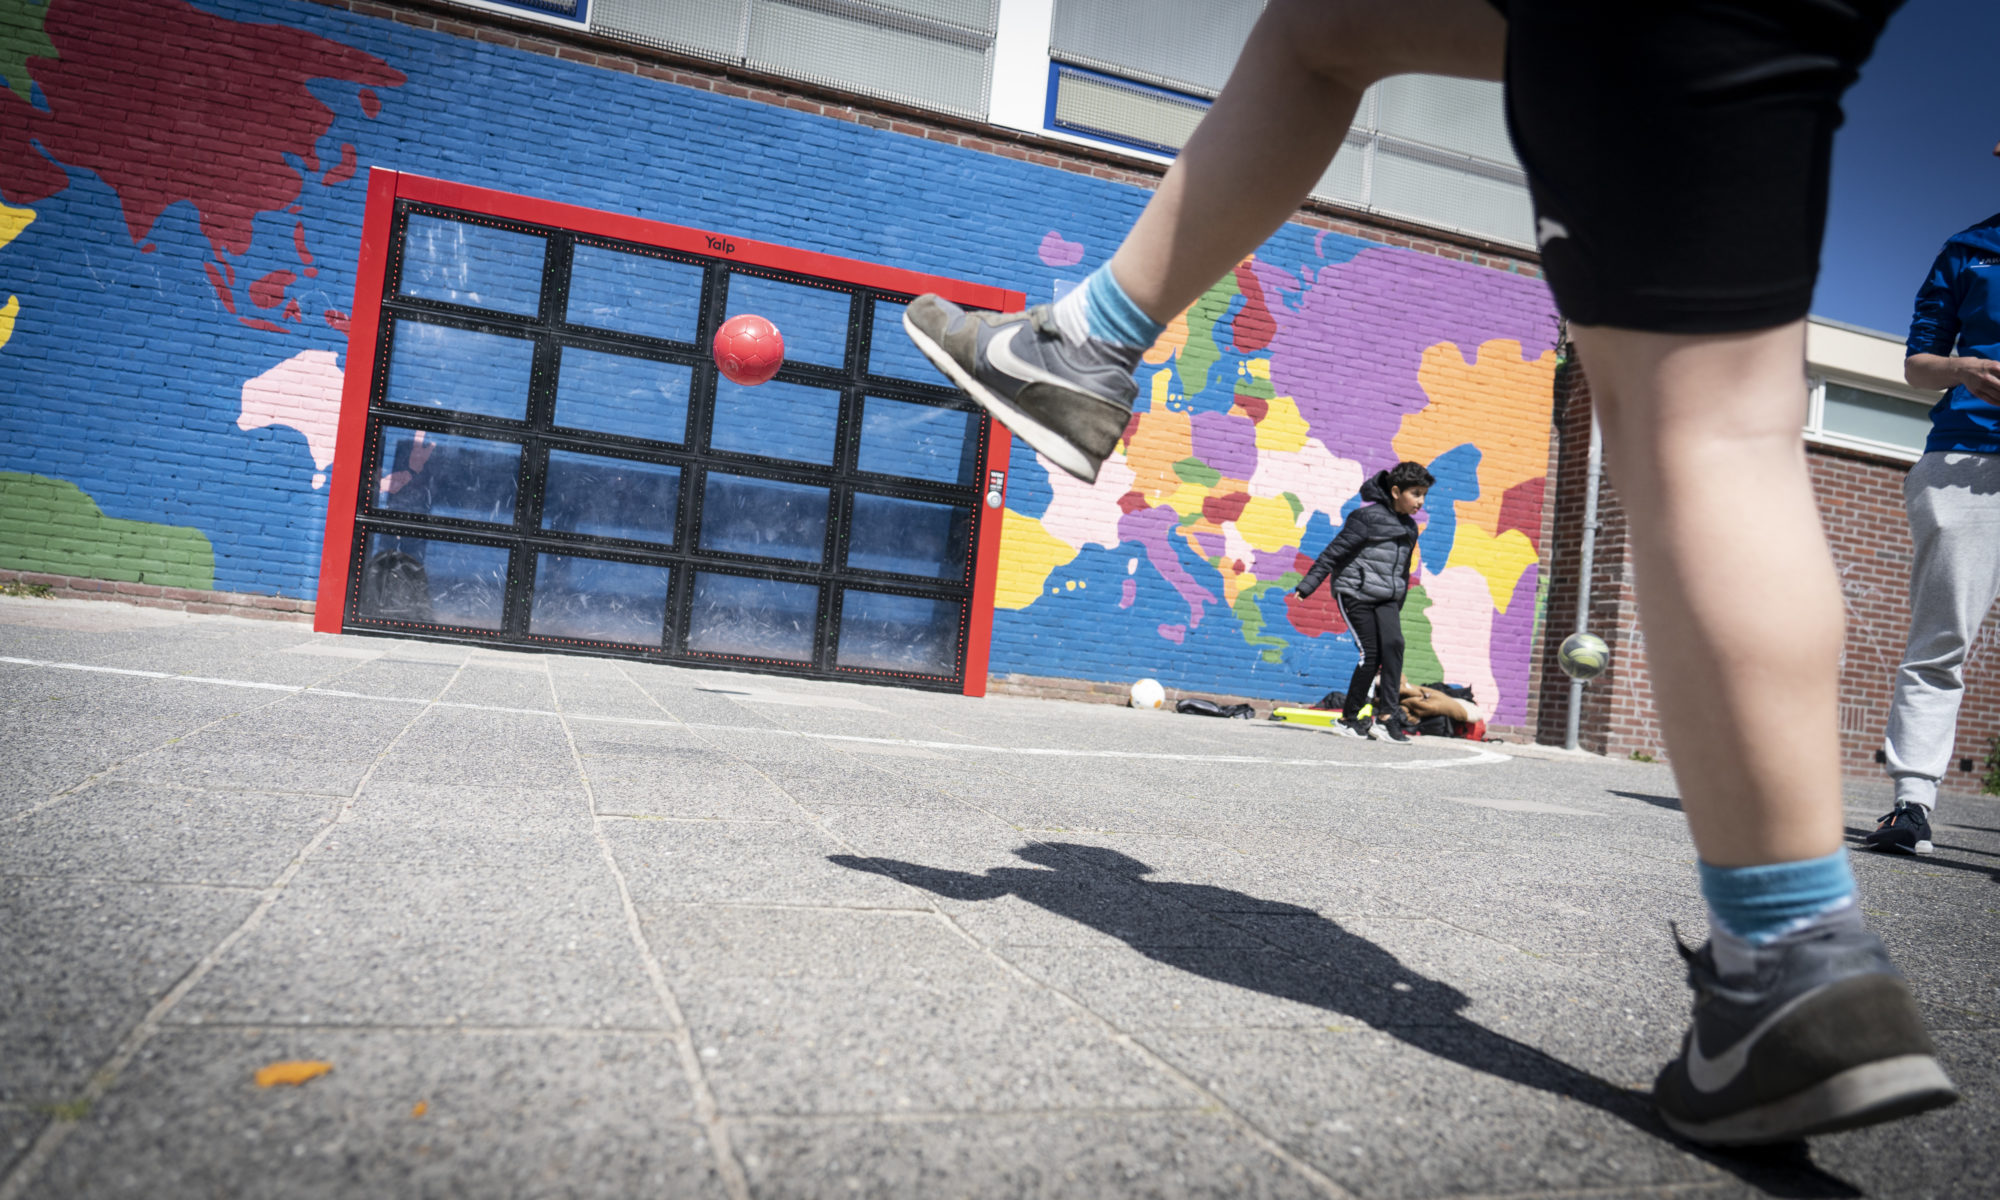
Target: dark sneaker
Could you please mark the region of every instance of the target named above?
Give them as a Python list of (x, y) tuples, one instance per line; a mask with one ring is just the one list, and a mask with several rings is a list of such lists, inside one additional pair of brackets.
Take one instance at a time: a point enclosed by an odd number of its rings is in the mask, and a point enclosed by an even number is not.
[(1891, 812), (1878, 820), (1877, 828), (1863, 839), (1863, 845), (1868, 849), (1892, 853), (1915, 854), (1930, 854), (1933, 849), (1927, 808), (1919, 804), (1898, 803)]
[(1397, 743), (1410, 743), (1413, 739), (1404, 724), (1396, 720), (1392, 719), (1381, 723), (1376, 726), (1378, 740), (1385, 740)]
[(1751, 950), (1750, 961), (1719, 972), (1712, 943), (1691, 951), (1675, 937), (1695, 993), (1693, 1021), (1679, 1056), (1665, 1067), (1655, 1084), (1654, 1101), (1666, 1125), (1693, 1141), (1717, 1145), (1768, 1144), (1876, 1123), (1953, 1103), (1958, 1095), (1938, 1063), (1913, 999), (1878, 939), (1864, 929), (1857, 909), (1818, 920), (1812, 927)]
[(1343, 736), (1367, 739), (1372, 737), (1373, 722), (1369, 720), (1359, 718), (1353, 719), (1342, 717), (1336, 719), (1331, 727), (1332, 731)]
[(1130, 420), (1137, 387), (1131, 375), (1141, 352), (1090, 339), (1078, 345), (1064, 339), (1045, 304), (1020, 313), (969, 312), (935, 295), (922, 295), (909, 305), (902, 320), (907, 333), (924, 354), (1000, 422), (1065, 472), (1094, 483), (1100, 463), (1112, 452)]

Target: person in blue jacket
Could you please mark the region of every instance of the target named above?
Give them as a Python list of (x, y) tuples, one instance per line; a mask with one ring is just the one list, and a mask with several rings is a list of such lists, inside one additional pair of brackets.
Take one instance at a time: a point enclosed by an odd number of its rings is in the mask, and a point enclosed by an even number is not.
[(1884, 748), (1887, 769), (1896, 789), (1894, 807), (1864, 840), (1870, 848), (1893, 853), (1926, 853), (1932, 849), (1929, 817), (1952, 755), (1964, 686), (1963, 670), (1972, 640), (2000, 592), (2000, 213), (1949, 238), (1918, 293), (1907, 347), (1906, 380), (1914, 386), (1946, 392), (1931, 411), (1932, 427), (1923, 455), (1906, 478), (1904, 490), (1914, 549), (1910, 591), (1911, 627), (1905, 655), (1897, 673)]

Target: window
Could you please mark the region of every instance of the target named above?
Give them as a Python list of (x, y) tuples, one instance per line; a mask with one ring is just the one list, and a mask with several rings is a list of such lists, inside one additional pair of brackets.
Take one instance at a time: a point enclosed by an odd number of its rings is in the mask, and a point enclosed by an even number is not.
[(922, 107), (981, 118), (986, 116), (999, 0), (673, 0), (591, 0), (591, 26), (594, 31)]
[(1913, 460), (1921, 455), (1931, 427), (1929, 412), (1935, 399), (1890, 392), (1816, 376), (1811, 380), (1805, 433), (1810, 441), (1868, 451)]
[[(1500, 83), (1404, 74), (1379, 82), (1364, 93), (1345, 142), (1312, 194), (1318, 199), (1522, 246), (1533, 244), (1532, 209), (1525, 178), (1505, 127), (1503, 92)], [(1046, 122), (1049, 128), (1159, 154), (1177, 154), (1226, 81), (1264, 4), (1262, 0), (1056, 0), (1050, 50), (1052, 62)]]

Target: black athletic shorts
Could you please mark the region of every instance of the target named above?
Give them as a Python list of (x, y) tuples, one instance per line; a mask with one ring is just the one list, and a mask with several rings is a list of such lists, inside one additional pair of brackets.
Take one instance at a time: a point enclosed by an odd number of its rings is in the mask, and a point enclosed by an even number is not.
[(1509, 19), (1506, 59), (1507, 115), (1512, 136), (1529, 178), (1545, 275), (1564, 316), (1579, 324), (1683, 334), (1746, 331), (1783, 324), (1806, 316), (1814, 289), (1825, 217), (1832, 136), (1842, 119), (1840, 102), (1899, 0), (1492, 0)]

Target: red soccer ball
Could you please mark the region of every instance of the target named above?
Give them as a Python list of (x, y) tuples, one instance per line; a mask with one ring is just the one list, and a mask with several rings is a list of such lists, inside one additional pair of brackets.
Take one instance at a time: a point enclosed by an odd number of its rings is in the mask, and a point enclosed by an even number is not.
[(763, 316), (744, 314), (728, 319), (718, 330), (712, 344), (713, 359), (723, 375), (738, 385), (752, 386), (764, 383), (773, 377), (781, 367), (784, 357), (784, 340), (777, 327)]

